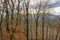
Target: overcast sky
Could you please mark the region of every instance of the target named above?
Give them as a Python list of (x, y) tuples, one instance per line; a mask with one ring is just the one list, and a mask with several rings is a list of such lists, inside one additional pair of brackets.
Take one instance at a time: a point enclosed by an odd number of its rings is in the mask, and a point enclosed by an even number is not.
[[(59, 4), (59, 6), (56, 7), (53, 7), (53, 10), (52, 11), (54, 12), (52, 14), (54, 14), (54, 15), (60, 15), (60, 4)], [(46, 0), (30, 0), (30, 4), (34, 5), (35, 4), (39, 3), (40, 1), (45, 2)], [(60, 3), (60, 0), (48, 0), (49, 1), (49, 3), (54, 3), (58, 1)], [(17, 2), (17, 0), (16, 1)], [(58, 5), (58, 4), (57, 4)]]
[[(60, 3), (59, 6), (55, 7), (53, 7), (53, 9), (52, 12), (53, 10), (52, 14), (56, 15), (60, 15)], [(33, 4), (39, 3), (39, 0), (32, 0), (30, 1), (32, 5)], [(54, 3), (58, 1), (59, 3), (60, 0), (49, 0), (49, 2)], [(40, 0), (44, 2), (47, 0)], [(58, 5), (58, 4), (57, 3), (57, 5)]]

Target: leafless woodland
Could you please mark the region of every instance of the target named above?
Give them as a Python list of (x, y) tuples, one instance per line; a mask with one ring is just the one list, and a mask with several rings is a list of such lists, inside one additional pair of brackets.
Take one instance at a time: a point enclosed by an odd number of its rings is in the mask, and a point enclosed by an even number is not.
[[(0, 0), (0, 40), (60, 40), (60, 18), (58, 17), (53, 18), (55, 19), (51, 19), (45, 15), (49, 15), (50, 9), (49, 8), (51, 8), (56, 4), (49, 6), (48, 5), (48, 4), (50, 0), (48, 0), (45, 2), (41, 2), (41, 0), (40, 1), (38, 4), (38, 6), (37, 4), (35, 9), (33, 8), (29, 8), (30, 4), (30, 0)], [(54, 9), (51, 9), (51, 11), (52, 10)]]

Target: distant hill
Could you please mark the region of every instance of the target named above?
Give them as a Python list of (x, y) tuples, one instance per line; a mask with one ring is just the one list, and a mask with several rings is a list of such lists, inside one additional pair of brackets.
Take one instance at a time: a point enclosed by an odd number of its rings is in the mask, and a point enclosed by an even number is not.
[[(48, 14), (44, 14), (45, 19), (46, 18), (53, 19), (59, 17), (60, 19), (60, 15)], [(30, 19), (31, 17), (32, 19), (37, 18), (37, 14), (28, 14), (28, 18)], [(38, 18), (41, 19), (42, 18), (42, 14), (38, 14)], [(25, 15), (21, 16), (24, 18), (24, 16), (27, 16)]]

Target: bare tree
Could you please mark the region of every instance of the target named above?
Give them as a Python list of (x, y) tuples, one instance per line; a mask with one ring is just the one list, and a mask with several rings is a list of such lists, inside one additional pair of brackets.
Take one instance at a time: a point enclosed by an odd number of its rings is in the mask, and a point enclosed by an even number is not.
[(30, 0), (25, 0), (26, 12), (26, 17), (27, 15), (26, 20), (26, 28), (27, 26), (26, 34), (27, 40), (29, 40), (28, 35), (28, 26), (29, 28), (28, 21), (28, 15), (29, 11), (28, 13), (29, 5)]

